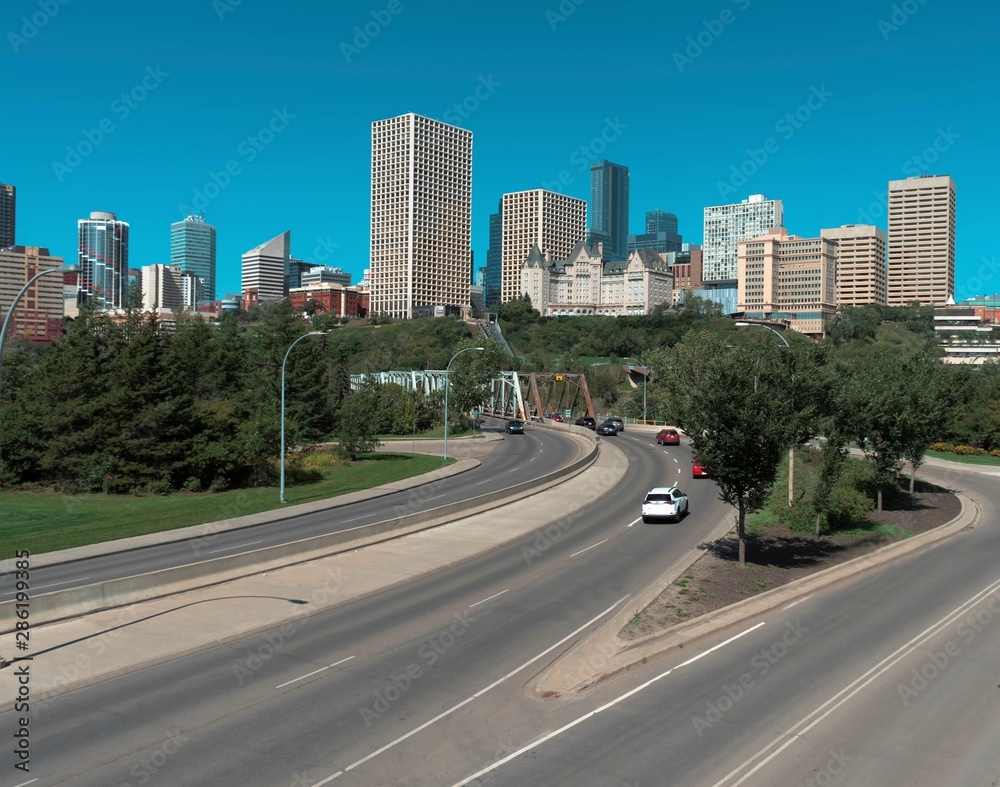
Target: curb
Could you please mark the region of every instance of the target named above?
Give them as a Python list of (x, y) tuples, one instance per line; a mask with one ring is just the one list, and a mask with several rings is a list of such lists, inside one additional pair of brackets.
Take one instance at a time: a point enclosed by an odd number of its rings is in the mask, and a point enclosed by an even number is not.
[[(529, 692), (538, 699), (576, 695), (652, 657), (674, 648), (681, 648), (701, 638), (831, 586), (847, 578), (881, 566), (949, 537), (977, 523), (982, 517), (978, 501), (954, 491), (961, 504), (961, 510), (953, 520), (911, 538), (881, 547), (869, 553), (703, 615), (642, 639), (626, 643), (618, 637), (622, 616), (631, 617), (625, 611), (573, 646), (541, 673)], [(653, 584), (666, 587), (701, 555), (691, 560), (679, 560)], [(647, 596), (648, 585), (640, 597)]]

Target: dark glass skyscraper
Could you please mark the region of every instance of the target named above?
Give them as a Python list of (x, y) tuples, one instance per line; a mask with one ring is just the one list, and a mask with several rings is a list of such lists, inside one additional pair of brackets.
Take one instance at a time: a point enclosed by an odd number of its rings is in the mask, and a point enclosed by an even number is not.
[(638, 249), (647, 248), (660, 253), (681, 251), (682, 239), (678, 232), (678, 220), (676, 215), (660, 210), (655, 210), (646, 213), (646, 233), (642, 235), (629, 235), (627, 243), (627, 253)]
[(488, 308), (499, 303), (501, 298), (502, 278), (503, 207), (503, 200), (500, 199), (496, 213), (490, 215), (489, 234), (489, 242), (484, 289), (484, 301)]
[(624, 257), (627, 252), (630, 178), (628, 167), (602, 160), (591, 164), (590, 229), (611, 239), (611, 249), (605, 248), (605, 256)]
[(201, 280), (203, 301), (211, 302), (215, 300), (216, 264), (216, 227), (207, 223), (202, 216), (190, 215), (183, 220), (171, 224), (170, 246), (171, 252), (171, 265), (182, 271), (191, 272)]
[(12, 185), (0, 184), (0, 249), (15, 246), (16, 188)]
[(92, 212), (89, 219), (78, 220), (78, 236), (79, 292), (81, 299), (96, 302), (101, 309), (122, 308), (124, 296), (128, 287), (128, 248), (129, 224), (118, 220), (113, 212)]

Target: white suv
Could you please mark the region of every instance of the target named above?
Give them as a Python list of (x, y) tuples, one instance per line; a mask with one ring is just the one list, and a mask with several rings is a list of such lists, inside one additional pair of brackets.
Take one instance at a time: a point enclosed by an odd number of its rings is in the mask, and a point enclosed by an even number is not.
[(645, 524), (653, 520), (662, 518), (671, 519), (676, 522), (688, 511), (688, 496), (676, 487), (676, 486), (651, 489), (646, 495), (642, 503), (642, 519)]

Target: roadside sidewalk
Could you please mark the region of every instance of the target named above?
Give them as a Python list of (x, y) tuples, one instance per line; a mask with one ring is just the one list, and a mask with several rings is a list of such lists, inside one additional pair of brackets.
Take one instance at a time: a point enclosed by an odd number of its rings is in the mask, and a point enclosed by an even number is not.
[(188, 592), (30, 629), (30, 650), (16, 651), (14, 634), (0, 636), (0, 654), (31, 658), (0, 669), (0, 710), (11, 707), (19, 691), (15, 669), (30, 664), (32, 710), (43, 708), (48, 697), (121, 674), (272, 628), (268, 636), (233, 662), (234, 679), (252, 673), (292, 636), (303, 617), (394, 586), (483, 553), (546, 526), (565, 529), (573, 524), (570, 515), (602, 497), (620, 481), (629, 467), (623, 453), (607, 441), (602, 441), (598, 458), (590, 468), (551, 489), (466, 519), (360, 549)]

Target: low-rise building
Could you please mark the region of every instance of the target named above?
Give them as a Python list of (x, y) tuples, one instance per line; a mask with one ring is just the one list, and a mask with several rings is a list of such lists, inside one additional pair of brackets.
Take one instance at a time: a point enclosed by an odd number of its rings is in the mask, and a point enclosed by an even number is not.
[(298, 311), (306, 311), (308, 302), (313, 301), (316, 312), (327, 312), (343, 317), (368, 317), (370, 308), (369, 294), (354, 288), (331, 282), (319, 282), (292, 289), (289, 294), (291, 305)]

